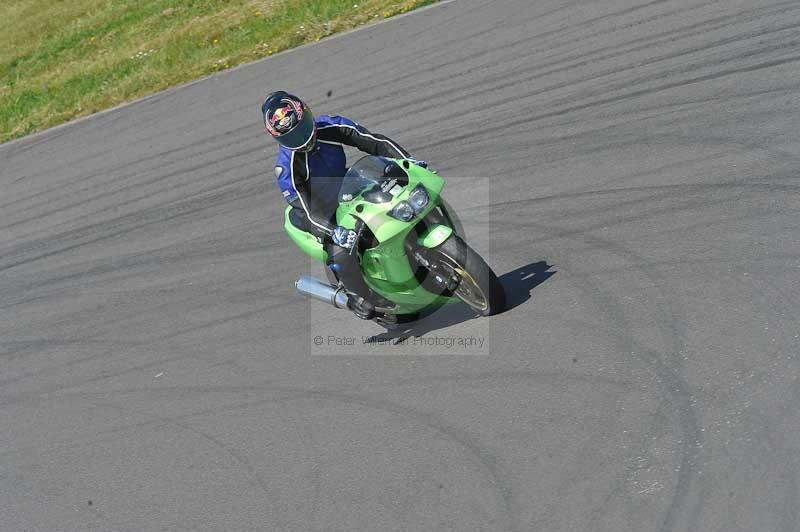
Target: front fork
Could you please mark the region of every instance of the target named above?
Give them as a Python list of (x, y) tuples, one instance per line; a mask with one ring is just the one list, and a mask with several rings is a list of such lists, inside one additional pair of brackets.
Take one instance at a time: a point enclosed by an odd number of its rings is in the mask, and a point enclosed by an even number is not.
[(417, 231), (412, 231), (406, 241), (406, 253), (416, 263), (415, 274), (419, 283), (428, 290), (444, 295), (451, 295), (460, 282), (460, 277), (446, 264), (436, 260), (434, 250), (455, 234), (453, 226), (454, 221), (444, 204), (440, 204), (438, 209), (433, 209), (416, 225)]
[(414, 249), (412, 255), (417, 262), (431, 273), (431, 279), (436, 286), (443, 292), (448, 292), (452, 293), (457, 287), (460, 282), (459, 276), (447, 266), (435, 261), (430, 261), (422, 255), (419, 249)]

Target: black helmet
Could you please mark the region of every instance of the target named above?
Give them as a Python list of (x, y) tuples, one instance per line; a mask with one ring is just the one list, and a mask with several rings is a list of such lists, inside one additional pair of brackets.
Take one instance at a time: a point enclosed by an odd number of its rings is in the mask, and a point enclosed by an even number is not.
[(278, 91), (268, 95), (262, 106), (262, 114), (267, 132), (282, 145), (291, 150), (306, 150), (313, 147), (316, 134), (316, 128), (313, 114), (308, 106), (300, 99), (283, 91)]

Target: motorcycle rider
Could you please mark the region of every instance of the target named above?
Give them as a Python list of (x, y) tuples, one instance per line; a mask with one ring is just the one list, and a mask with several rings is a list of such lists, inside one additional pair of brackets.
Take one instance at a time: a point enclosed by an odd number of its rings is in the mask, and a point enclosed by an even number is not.
[(315, 117), (309, 107), (299, 98), (284, 91), (276, 91), (267, 96), (262, 106), (262, 114), (267, 132), (278, 142), (279, 148), (275, 168), (275, 175), (284, 198), (291, 205), (290, 220), (293, 225), (320, 238), (328, 255), (328, 265), (336, 274), (348, 293), (350, 309), (361, 319), (373, 319), (376, 309), (390, 309), (395, 305), (372, 291), (364, 281), (356, 254), (350, 251), (356, 243), (356, 231), (335, 225), (335, 214), (338, 203), (338, 194), (342, 179), (347, 170), (343, 145), (353, 146), (366, 153), (385, 157), (410, 159), (410, 154), (394, 141), (382, 135), (372, 133), (364, 127), (345, 117), (325, 115)]

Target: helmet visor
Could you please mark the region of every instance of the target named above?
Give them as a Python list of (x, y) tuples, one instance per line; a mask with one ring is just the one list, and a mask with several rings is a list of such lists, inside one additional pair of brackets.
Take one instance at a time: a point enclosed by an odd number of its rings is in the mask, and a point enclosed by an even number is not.
[(313, 115), (308, 108), (306, 109), (301, 119), (297, 125), (285, 134), (275, 137), (280, 144), (291, 150), (297, 150), (305, 147), (313, 138), (315, 130), (315, 124)]

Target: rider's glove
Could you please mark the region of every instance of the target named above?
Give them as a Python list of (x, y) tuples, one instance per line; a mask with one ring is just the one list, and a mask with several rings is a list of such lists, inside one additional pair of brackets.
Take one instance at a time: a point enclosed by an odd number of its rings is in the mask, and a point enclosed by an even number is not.
[(426, 169), (428, 168), (428, 164), (426, 161), (414, 159), (415, 158), (409, 158), (410, 161), (416, 165)]
[(356, 242), (357, 234), (354, 230), (350, 230), (340, 226), (337, 226), (332, 233), (332, 241), (336, 244), (347, 249), (351, 249)]

